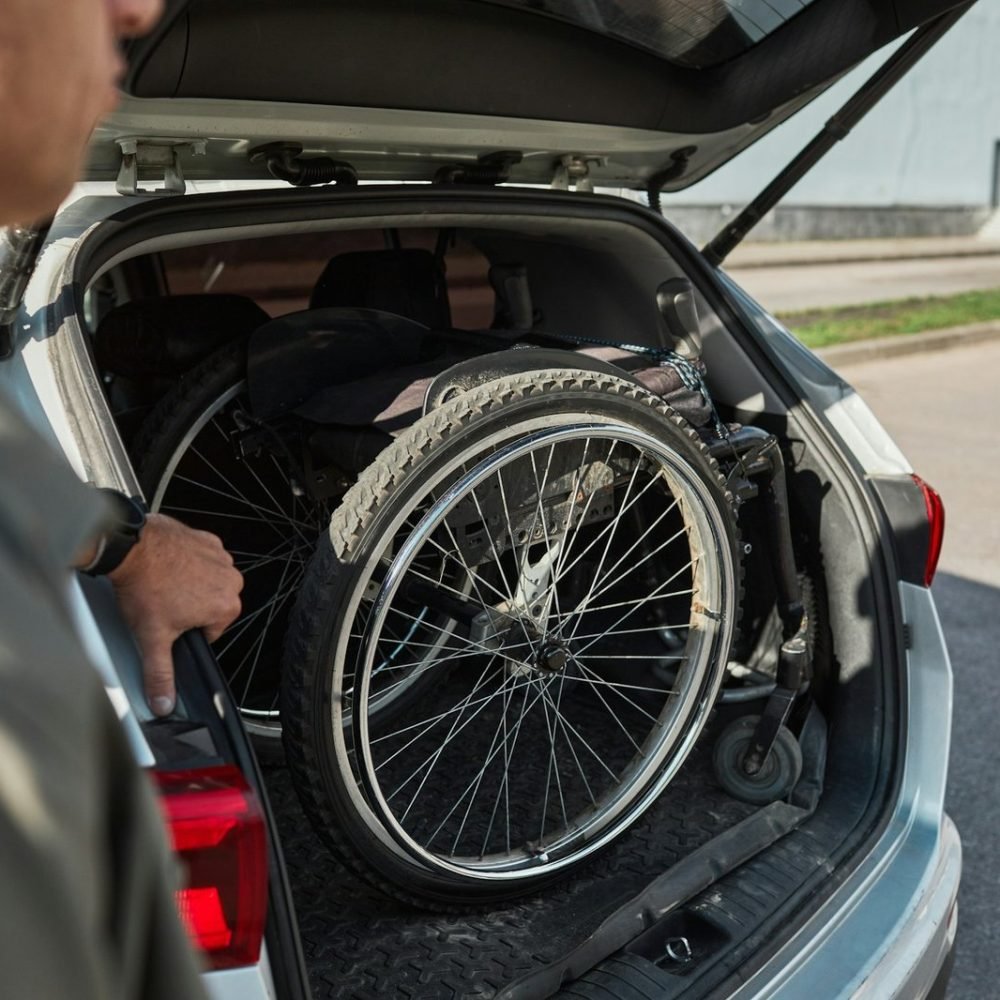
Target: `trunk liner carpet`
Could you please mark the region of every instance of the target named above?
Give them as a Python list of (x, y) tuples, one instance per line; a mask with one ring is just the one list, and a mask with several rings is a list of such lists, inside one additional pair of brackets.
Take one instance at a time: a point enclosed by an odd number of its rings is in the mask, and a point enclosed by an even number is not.
[(392, 996), (414, 1000), (490, 999), (569, 954), (608, 918), (669, 868), (757, 810), (730, 797), (716, 785), (710, 768), (715, 726), (700, 741), (684, 767), (644, 818), (615, 844), (574, 877), (541, 894), (492, 910), (455, 916), (413, 911), (367, 887), (330, 856), (301, 812), (287, 772), (279, 767), (264, 771), (278, 825), (314, 994), (318, 998), (351, 998), (371, 1000)]

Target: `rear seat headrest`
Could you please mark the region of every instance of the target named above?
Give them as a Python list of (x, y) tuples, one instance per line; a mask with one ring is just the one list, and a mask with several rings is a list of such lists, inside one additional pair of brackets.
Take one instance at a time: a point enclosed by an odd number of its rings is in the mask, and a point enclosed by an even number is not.
[(127, 377), (178, 376), (225, 344), (249, 335), (253, 330), (270, 319), (267, 313), (249, 298), (224, 293), (157, 297), (132, 301), (117, 307), (106, 315), (97, 329), (94, 343), (97, 362), (102, 369)]
[(431, 329), (447, 329), (452, 325), (444, 269), (440, 260), (427, 249), (408, 248), (343, 253), (331, 258), (316, 284), (309, 304), (312, 309), (350, 307), (375, 309), (397, 314), (423, 324)]

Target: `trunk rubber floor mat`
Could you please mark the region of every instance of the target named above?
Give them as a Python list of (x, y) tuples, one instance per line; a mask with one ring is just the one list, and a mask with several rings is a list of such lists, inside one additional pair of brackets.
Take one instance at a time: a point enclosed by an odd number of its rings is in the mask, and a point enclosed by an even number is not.
[(287, 769), (275, 767), (264, 772), (282, 843), (313, 992), (317, 999), (381, 1000), (392, 996), (409, 1000), (489, 1000), (515, 982), (557, 960), (589, 936), (612, 913), (644, 890), (649, 882), (719, 834), (755, 813), (755, 807), (731, 798), (715, 784), (710, 763), (715, 726), (697, 744), (688, 761), (654, 805), (632, 829), (576, 875), (541, 894), (490, 910), (454, 916), (415, 911), (382, 895), (350, 874), (323, 846), (300, 809)]

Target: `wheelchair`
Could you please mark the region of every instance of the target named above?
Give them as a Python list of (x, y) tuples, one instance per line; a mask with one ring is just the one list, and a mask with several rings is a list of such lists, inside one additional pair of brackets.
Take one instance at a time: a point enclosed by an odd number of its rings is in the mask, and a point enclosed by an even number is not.
[[(273, 753), (279, 739), (304, 809), (319, 833), (349, 867), (385, 892), (413, 904), (440, 908), (497, 902), (543, 889), (610, 844), (650, 806), (683, 764), (717, 704), (735, 690), (766, 699), (761, 715), (740, 718), (723, 732), (715, 748), (716, 779), (741, 799), (764, 804), (787, 795), (799, 776), (802, 755), (785, 722), (808, 685), (811, 650), (790, 536), (782, 457), (776, 438), (757, 428), (723, 423), (704, 384), (692, 291), (683, 278), (666, 282), (657, 298), (670, 343), (653, 348), (535, 329), (524, 268), (494, 267), (499, 322), (486, 331), (454, 330), (430, 253), (398, 250), (334, 257), (307, 310), (263, 323), (200, 362), (161, 402), (135, 438), (138, 474), (151, 506), (221, 535), (245, 577), (244, 614), (216, 644), (217, 658), (258, 749)], [(774, 676), (752, 672), (735, 681), (727, 666), (742, 610), (744, 555), (737, 512), (750, 499), (761, 506), (775, 596), (779, 653)], [(361, 263), (370, 277), (368, 300), (357, 301)], [(371, 275), (381, 275), (382, 295), (371, 293)]]

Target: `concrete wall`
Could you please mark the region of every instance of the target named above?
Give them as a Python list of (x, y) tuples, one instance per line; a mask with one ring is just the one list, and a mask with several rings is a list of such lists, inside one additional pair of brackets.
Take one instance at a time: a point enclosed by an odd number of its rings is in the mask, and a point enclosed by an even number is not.
[[(782, 205), (807, 209), (840, 206), (858, 209), (843, 235), (860, 235), (866, 223), (889, 226), (886, 236), (941, 225), (946, 232), (962, 231), (982, 220), (982, 209), (991, 203), (995, 147), (1000, 137), (1000, 2), (980, 0), (867, 118), (790, 192)], [(665, 213), (672, 216), (672, 206), (698, 206), (698, 212), (721, 212), (749, 201), (819, 129), (823, 123), (892, 50), (884, 50), (853, 71), (818, 100), (713, 175), (684, 192), (663, 197)], [(787, 222), (772, 222), (772, 238), (810, 229), (799, 213), (792, 212)], [(930, 214), (911, 211), (908, 223), (894, 211), (871, 212), (864, 209), (885, 208), (934, 209)], [(696, 226), (696, 216), (688, 211), (691, 226)], [(820, 222), (822, 213), (811, 213)]]

